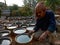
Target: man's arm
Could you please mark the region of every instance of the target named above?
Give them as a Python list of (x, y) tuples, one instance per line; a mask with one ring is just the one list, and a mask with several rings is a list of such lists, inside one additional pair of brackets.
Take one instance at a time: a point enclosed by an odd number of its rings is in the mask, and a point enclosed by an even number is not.
[(49, 22), (50, 20), (49, 24), (50, 22), (48, 29), (48, 31), (53, 32), (56, 30), (56, 24), (54, 14), (53, 12), (49, 12)]
[(34, 30), (34, 32), (38, 31), (40, 28), (40, 23), (41, 23), (39, 19), (37, 19), (36, 22), (35, 26), (33, 30)]

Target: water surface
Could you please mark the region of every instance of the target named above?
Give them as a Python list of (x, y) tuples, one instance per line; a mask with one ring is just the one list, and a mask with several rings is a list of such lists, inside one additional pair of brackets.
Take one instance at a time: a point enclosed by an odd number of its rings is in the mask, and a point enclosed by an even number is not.
[(2, 45), (10, 45), (11, 41), (10, 43), (10, 40), (3, 40), (1, 44)]
[(31, 38), (27, 35), (20, 35), (22, 36), (18, 36), (16, 40), (18, 43), (28, 43), (29, 42)]
[(13, 33), (20, 34), (25, 33), (27, 31), (22, 29), (20, 30), (13, 31), (15, 32)]

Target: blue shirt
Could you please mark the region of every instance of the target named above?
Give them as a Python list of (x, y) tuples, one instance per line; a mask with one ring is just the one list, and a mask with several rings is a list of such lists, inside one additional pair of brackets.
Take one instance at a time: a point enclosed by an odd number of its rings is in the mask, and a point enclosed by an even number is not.
[(47, 31), (54, 32), (56, 29), (56, 25), (54, 13), (50, 10), (47, 10), (46, 12), (46, 16), (43, 18), (38, 18), (36, 21), (35, 27), (34, 30), (37, 31), (40, 29), (43, 31), (49, 30)]

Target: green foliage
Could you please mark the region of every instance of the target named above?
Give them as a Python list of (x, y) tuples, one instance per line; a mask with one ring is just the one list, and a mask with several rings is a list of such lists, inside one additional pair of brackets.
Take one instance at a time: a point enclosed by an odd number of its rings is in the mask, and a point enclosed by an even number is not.
[(30, 7), (28, 6), (30, 5), (25, 5), (25, 6), (20, 8), (19, 11), (22, 17), (23, 16), (31, 16), (32, 15), (32, 11)]
[(38, 2), (43, 1), (41, 0), (35, 0)]
[(0, 18), (1, 16), (1, 8), (0, 10)]
[(45, 4), (49, 7), (54, 11), (55, 11), (56, 7), (56, 6), (60, 5), (60, 0), (46, 0), (46, 3)]
[(24, 0), (24, 4), (27, 4), (27, 0)]
[(14, 4), (13, 6), (9, 6), (9, 9), (12, 10), (18, 10), (18, 5)]
[(5, 5), (3, 2), (0, 2), (0, 8), (3, 9)]
[(18, 10), (18, 5), (16, 5), (14, 4), (12, 8), (14, 9), (12, 10)]
[(60, 0), (36, 0), (37, 2), (42, 1), (44, 1), (46, 6), (53, 10), (54, 12), (56, 8), (56, 6), (60, 5)]

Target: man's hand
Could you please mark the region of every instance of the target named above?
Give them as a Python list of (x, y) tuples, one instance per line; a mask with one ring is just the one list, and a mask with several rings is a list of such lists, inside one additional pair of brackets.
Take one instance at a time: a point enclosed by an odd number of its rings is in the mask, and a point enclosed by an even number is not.
[(46, 31), (43, 33), (42, 34), (39, 38), (40, 41), (42, 42), (46, 39), (47, 35), (51, 33), (52, 32)]
[(29, 30), (27, 34), (30, 36), (34, 33), (34, 30), (31, 30), (30, 32)]
[(27, 33), (31, 34), (34, 33), (34, 30), (32, 30)]

